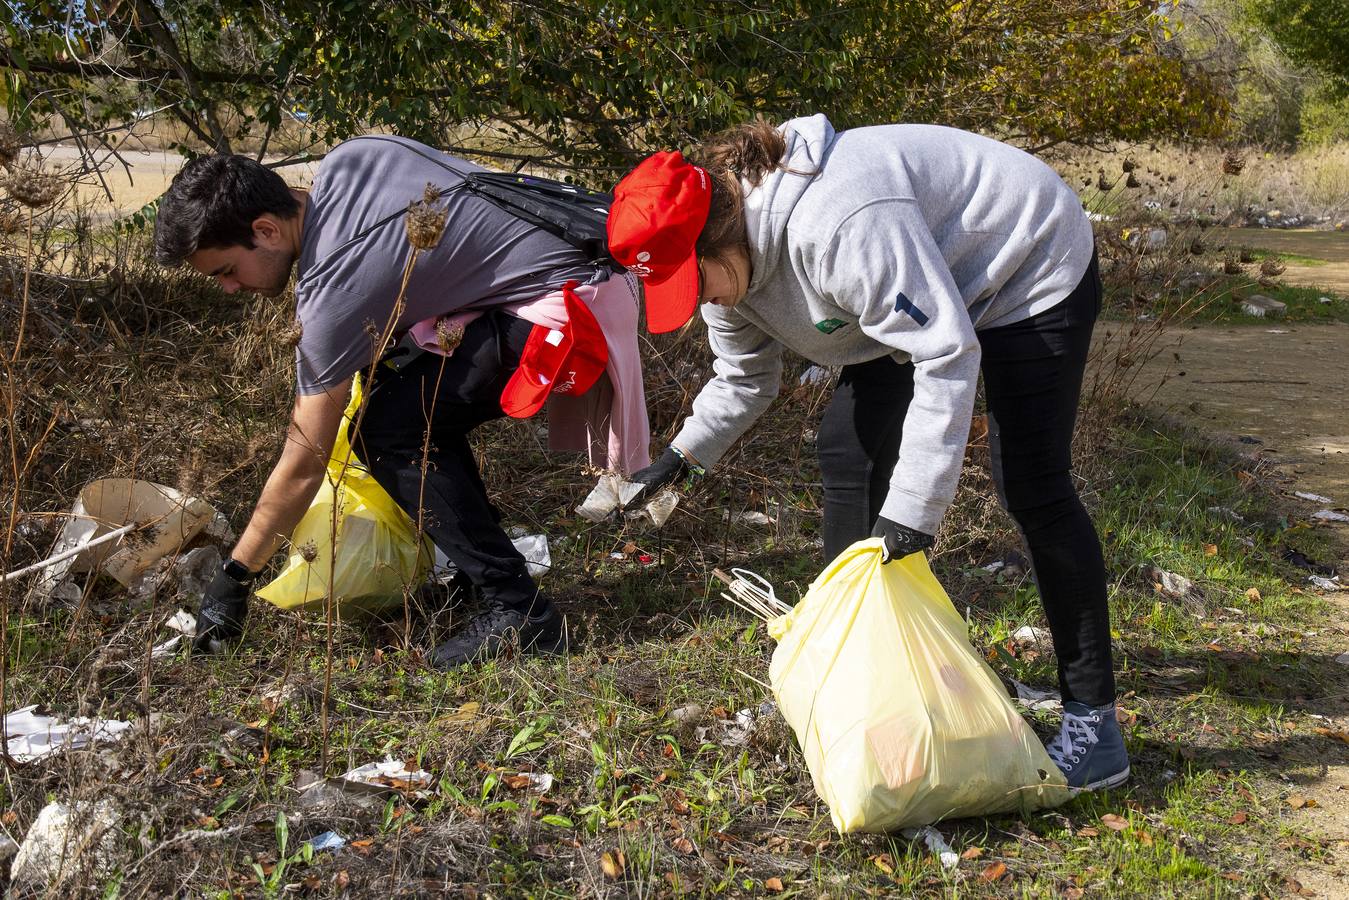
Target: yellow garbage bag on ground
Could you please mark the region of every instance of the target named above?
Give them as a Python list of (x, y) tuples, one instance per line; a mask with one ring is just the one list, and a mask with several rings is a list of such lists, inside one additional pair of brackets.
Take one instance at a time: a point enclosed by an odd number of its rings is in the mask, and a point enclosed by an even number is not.
[[(326, 479), (291, 536), (288, 563), (276, 579), (257, 591), (257, 595), (281, 608), (320, 608), (330, 591), (342, 613), (380, 612), (401, 605), (405, 589), (416, 589), (424, 579), (435, 555), (430, 540), (418, 541), (414, 523), (378, 483), (350, 449), (346, 429), (359, 410), (362, 392), (357, 378), (328, 464)], [(334, 505), (338, 514), (334, 530)]]
[(839, 832), (883, 832), (952, 818), (1040, 808), (1061, 803), (1070, 796), (1063, 776), (1011, 701), (1001, 682), (968, 642), (966, 626), (920, 553), (882, 566), (882, 541), (870, 538), (847, 549), (815, 580), (804, 599), (790, 613), (768, 621), (769, 633), (779, 642), (770, 665), (770, 681), (783, 715), (796, 734), (819, 796), (827, 803)]

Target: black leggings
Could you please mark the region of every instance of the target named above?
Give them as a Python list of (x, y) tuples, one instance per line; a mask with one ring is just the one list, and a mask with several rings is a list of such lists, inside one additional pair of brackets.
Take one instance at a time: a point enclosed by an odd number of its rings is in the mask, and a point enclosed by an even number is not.
[[(1100, 309), (1101, 289), (1096, 257), (1076, 289), (1060, 304), (1020, 323), (979, 332), (988, 415), (992, 470), (1000, 501), (1024, 535), (1054, 641), (1063, 698), (1097, 706), (1113, 703), (1115, 694), (1103, 555), (1096, 531), (1074, 488), (1071, 472), (1071, 442), (1092, 328)], [(899, 364), (889, 356), (844, 368), (819, 426), (818, 445), (824, 492), (824, 545), (830, 560), (853, 542), (869, 536), (886, 498), (900, 446), (905, 418), (913, 393), (913, 364)]]

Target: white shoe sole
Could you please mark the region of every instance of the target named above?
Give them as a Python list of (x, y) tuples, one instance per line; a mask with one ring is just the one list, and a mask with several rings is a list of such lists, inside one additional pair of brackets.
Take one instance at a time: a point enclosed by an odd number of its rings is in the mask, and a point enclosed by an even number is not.
[(1128, 780), (1130, 776), (1130, 769), (1127, 765), (1125, 769), (1106, 778), (1080, 787), (1068, 789), (1074, 796), (1080, 793), (1112, 789), (1119, 786)]

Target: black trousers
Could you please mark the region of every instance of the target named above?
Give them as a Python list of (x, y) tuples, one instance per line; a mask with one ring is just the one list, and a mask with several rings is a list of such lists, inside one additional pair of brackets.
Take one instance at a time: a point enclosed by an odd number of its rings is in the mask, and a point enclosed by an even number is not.
[[(420, 518), (429, 537), (490, 602), (527, 611), (538, 593), (523, 558), (500, 525), (500, 515), (490, 501), (467, 436), (478, 425), (503, 416), (500, 394), (517, 366), (532, 323), (495, 310), (476, 319), (466, 328), (461, 344), (449, 358), (428, 351), (397, 372), (379, 365), (367, 395), (367, 407), (359, 429), (349, 428), (352, 447), (377, 480), (415, 523)], [(425, 477), (422, 471), (423, 450), (429, 429)]]
[[(1101, 305), (1101, 285), (1095, 256), (1081, 282), (1061, 304), (1020, 323), (979, 332), (988, 415), (992, 470), (1000, 501), (1023, 533), (1054, 641), (1063, 698), (1097, 706), (1113, 703), (1115, 694), (1103, 555), (1096, 531), (1074, 488), (1071, 475), (1071, 442), (1092, 329)], [(869, 536), (886, 496), (898, 456), (905, 418), (913, 391), (913, 364), (899, 364), (889, 356), (844, 368), (817, 432), (824, 493), (824, 544), (830, 560), (853, 542)]]

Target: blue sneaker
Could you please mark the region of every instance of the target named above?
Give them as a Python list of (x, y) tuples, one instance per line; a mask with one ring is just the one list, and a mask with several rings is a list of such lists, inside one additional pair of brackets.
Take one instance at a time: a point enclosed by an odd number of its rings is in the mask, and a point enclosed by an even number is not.
[(1115, 716), (1115, 706), (1091, 707), (1078, 702), (1064, 702), (1064, 713), (1060, 736), (1046, 745), (1047, 753), (1065, 775), (1069, 788), (1077, 792), (1109, 789), (1124, 783), (1130, 775), (1129, 761), (1123, 738)]

